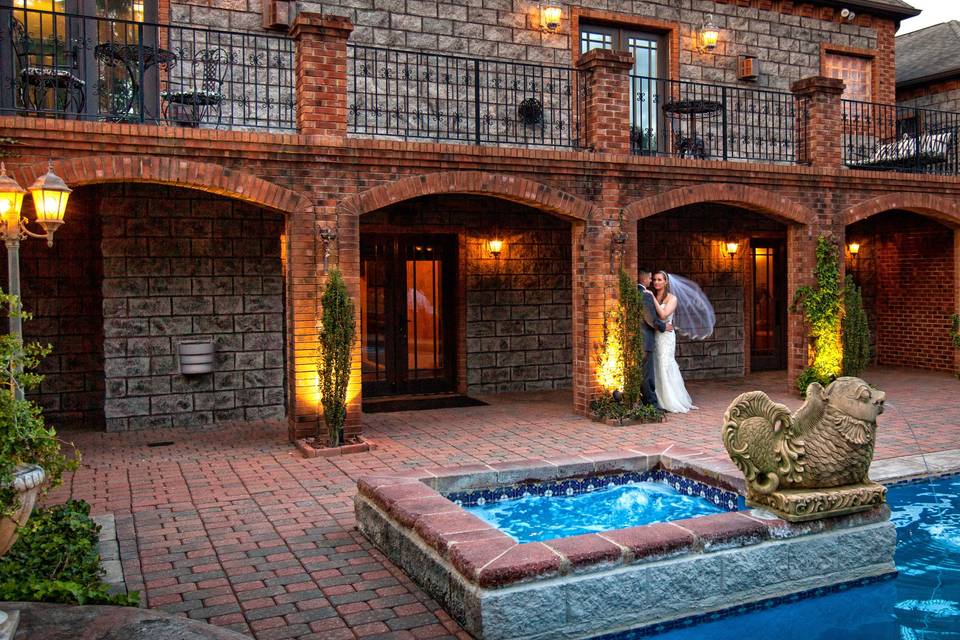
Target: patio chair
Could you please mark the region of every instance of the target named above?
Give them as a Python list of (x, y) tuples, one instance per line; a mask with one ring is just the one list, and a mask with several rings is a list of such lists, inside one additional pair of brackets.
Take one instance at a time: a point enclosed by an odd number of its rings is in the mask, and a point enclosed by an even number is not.
[(77, 52), (61, 38), (32, 39), (21, 20), (12, 17), (12, 44), (17, 63), (16, 79), (20, 108), (30, 112), (54, 112), (62, 114), (81, 114), (85, 106), (85, 82), (72, 72), (76, 66)]
[(672, 117), (668, 115), (667, 117), (671, 124), (671, 130), (673, 135), (674, 151), (677, 156), (683, 158), (685, 157), (690, 158), (703, 159), (707, 158), (706, 146), (703, 138), (693, 133), (685, 134), (681, 127), (681, 119), (676, 117)]
[[(181, 79), (181, 85), (176, 90), (170, 89), (161, 93), (164, 119), (181, 126), (197, 127), (212, 120), (215, 127), (219, 126), (222, 115), (222, 105), (227, 97), (221, 92), (229, 61), (229, 54), (221, 48), (199, 50), (188, 64), (192, 73)], [(170, 85), (176, 85), (172, 79)]]

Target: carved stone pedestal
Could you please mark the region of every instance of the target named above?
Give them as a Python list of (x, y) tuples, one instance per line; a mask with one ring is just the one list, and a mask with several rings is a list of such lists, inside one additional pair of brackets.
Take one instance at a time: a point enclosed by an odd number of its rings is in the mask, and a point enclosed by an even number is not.
[(799, 522), (853, 513), (869, 509), (884, 503), (886, 490), (883, 486), (871, 481), (859, 484), (830, 488), (786, 490), (763, 494), (748, 490), (746, 505), (770, 509), (783, 519), (790, 522)]

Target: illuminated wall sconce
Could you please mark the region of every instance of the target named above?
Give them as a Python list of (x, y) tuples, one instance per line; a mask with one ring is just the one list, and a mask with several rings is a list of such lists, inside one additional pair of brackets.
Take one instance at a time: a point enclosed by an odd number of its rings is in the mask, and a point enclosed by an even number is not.
[(727, 241), (723, 244), (728, 257), (732, 258), (735, 257), (738, 252), (740, 247), (739, 242), (735, 241)]
[(719, 37), (719, 28), (714, 22), (713, 15), (708, 15), (706, 20), (702, 25), (701, 29), (697, 33), (697, 49), (702, 53), (711, 53), (715, 51), (718, 45)]
[(860, 242), (850, 242), (848, 245), (848, 250), (851, 256), (855, 258), (858, 256), (861, 246)]
[(497, 259), (499, 258), (503, 248), (503, 241), (498, 239), (488, 240), (488, 249), (493, 258)]
[(539, 4), (540, 24), (541, 29), (548, 32), (555, 33), (559, 30), (561, 24), (562, 14), (561, 6), (548, 4)]

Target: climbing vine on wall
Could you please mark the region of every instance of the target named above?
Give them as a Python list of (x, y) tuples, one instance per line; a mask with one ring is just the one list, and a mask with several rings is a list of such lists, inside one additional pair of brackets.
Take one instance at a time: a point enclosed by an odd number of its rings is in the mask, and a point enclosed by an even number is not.
[(951, 318), (951, 326), (950, 335), (953, 345), (958, 349), (960, 349), (960, 314), (954, 314)]
[(791, 311), (802, 311), (810, 327), (811, 344), (809, 348), (808, 366), (797, 379), (797, 389), (804, 395), (809, 384), (815, 381), (825, 385), (833, 381), (842, 372), (843, 348), (841, 337), (841, 324), (843, 312), (843, 294), (840, 277), (840, 253), (836, 243), (822, 235), (818, 240), (816, 251), (816, 264), (814, 272), (815, 285), (800, 287), (795, 294)]

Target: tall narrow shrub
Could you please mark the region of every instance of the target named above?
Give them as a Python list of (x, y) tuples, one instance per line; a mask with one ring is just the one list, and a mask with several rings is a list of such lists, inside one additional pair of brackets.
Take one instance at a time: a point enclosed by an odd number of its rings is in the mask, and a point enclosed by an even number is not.
[(324, 422), (327, 429), (329, 446), (338, 446), (342, 444), (343, 428), (346, 416), (346, 399), (350, 373), (350, 354), (355, 332), (354, 306), (348, 296), (345, 284), (339, 270), (333, 269), (330, 273), (321, 302), (322, 310), (318, 355), (319, 364), (318, 370)]
[(865, 369), (869, 363), (870, 357), (870, 339), (867, 315), (864, 309), (860, 288), (848, 276), (844, 292), (844, 312), (842, 324), (843, 366), (843, 375), (850, 376), (859, 376)]
[(843, 346), (841, 341), (842, 299), (842, 284), (840, 278), (839, 249), (831, 239), (821, 236), (816, 246), (815, 286), (800, 287), (797, 291), (791, 308), (795, 311), (802, 310), (810, 326), (810, 333), (813, 340), (809, 365), (797, 380), (797, 387), (801, 394), (805, 394), (808, 384), (815, 381), (825, 385), (833, 381), (842, 371)]
[(621, 270), (619, 276), (619, 289), (621, 312), (621, 349), (623, 360), (623, 385), (624, 401), (629, 407), (642, 402), (643, 364), (644, 356), (642, 322), (642, 298), (635, 281), (625, 270)]

